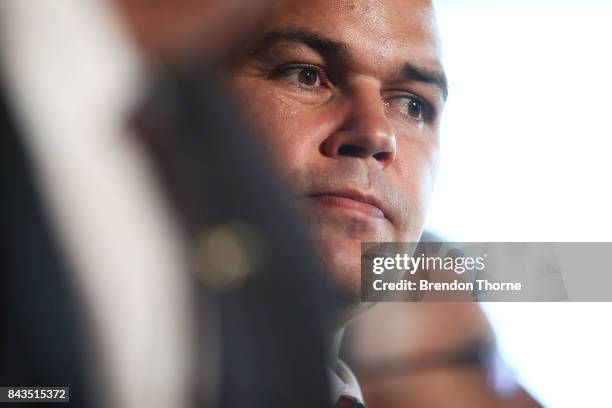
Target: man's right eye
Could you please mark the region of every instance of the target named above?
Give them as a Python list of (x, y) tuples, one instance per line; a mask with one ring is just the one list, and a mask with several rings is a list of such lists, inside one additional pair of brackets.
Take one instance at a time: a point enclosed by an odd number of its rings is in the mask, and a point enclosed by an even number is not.
[(330, 83), (326, 73), (322, 68), (311, 65), (290, 65), (283, 67), (276, 72), (276, 77), (280, 77), (286, 80), (290, 83), (306, 91), (318, 91), (321, 87), (328, 88)]
[(315, 87), (320, 85), (321, 81), (318, 71), (314, 69), (310, 68), (303, 68), (298, 70), (297, 75), (297, 81), (301, 86), (308, 87)]

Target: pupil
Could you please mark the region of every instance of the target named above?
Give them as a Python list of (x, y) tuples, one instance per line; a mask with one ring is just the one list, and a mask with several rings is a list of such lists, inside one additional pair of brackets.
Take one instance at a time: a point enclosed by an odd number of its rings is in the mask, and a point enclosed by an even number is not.
[(421, 108), (419, 104), (415, 101), (410, 101), (408, 108), (408, 112), (410, 116), (417, 118), (420, 118), (422, 114)]
[(317, 74), (311, 70), (305, 69), (300, 72), (299, 77), (300, 82), (306, 85), (311, 86), (315, 85), (317, 80)]

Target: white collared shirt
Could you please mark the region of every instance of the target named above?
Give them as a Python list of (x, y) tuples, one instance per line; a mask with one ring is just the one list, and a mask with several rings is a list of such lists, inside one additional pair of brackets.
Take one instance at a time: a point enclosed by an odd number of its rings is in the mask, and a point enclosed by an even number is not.
[(338, 400), (343, 396), (351, 397), (363, 404), (364, 402), (361, 390), (358, 382), (355, 376), (347, 365), (342, 360), (338, 359), (336, 367), (333, 369), (330, 368), (330, 376), (332, 395), (332, 406), (335, 406)]

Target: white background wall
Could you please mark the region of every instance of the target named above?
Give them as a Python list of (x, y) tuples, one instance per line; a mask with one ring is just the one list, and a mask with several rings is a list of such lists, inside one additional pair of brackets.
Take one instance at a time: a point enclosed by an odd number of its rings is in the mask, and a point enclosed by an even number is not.
[[(612, 1), (492, 0), (438, 0), (436, 4), (445, 52), (445, 63), (451, 87), (442, 133), (442, 163), (428, 221), (429, 228), (454, 241), (612, 241)], [(485, 304), (498, 335), (502, 350), (525, 384), (549, 407), (612, 407), (612, 304), (582, 303), (554, 304)]]

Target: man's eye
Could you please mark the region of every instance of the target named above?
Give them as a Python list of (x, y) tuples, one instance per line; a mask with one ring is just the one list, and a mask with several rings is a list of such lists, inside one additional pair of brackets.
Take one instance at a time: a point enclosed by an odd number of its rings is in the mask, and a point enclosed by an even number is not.
[(328, 81), (325, 73), (322, 69), (314, 66), (304, 65), (299, 66), (293, 65), (281, 69), (277, 74), (290, 82), (306, 90), (314, 90), (322, 86)]
[(423, 101), (421, 98), (411, 95), (402, 95), (400, 96), (396, 96), (387, 101), (386, 103), (393, 113), (398, 113), (404, 117), (417, 122), (425, 122), (431, 120), (432, 110), (427, 102)]
[(321, 81), (318, 73), (315, 69), (309, 68), (301, 68), (297, 74), (297, 82), (301, 85), (308, 87), (312, 87), (319, 86)]

